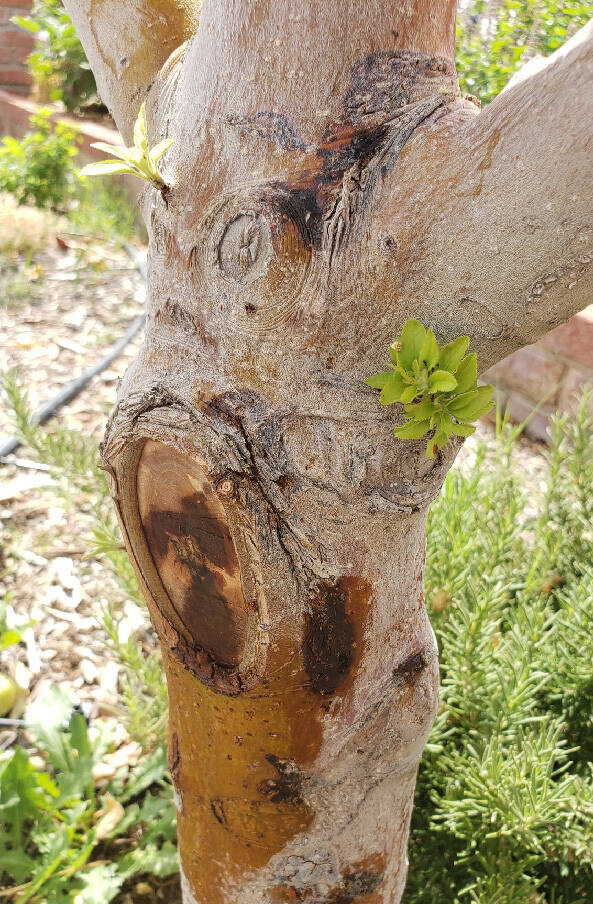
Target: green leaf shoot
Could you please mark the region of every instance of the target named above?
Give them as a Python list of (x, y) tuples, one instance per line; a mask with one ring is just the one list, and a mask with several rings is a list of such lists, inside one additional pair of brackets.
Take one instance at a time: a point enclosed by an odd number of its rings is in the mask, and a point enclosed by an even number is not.
[(465, 437), (475, 432), (474, 422), (493, 408), (493, 386), (477, 386), (477, 358), (475, 353), (467, 354), (470, 343), (469, 336), (459, 336), (441, 348), (432, 329), (427, 329), (418, 320), (411, 318), (403, 326), (400, 337), (395, 338), (389, 349), (391, 369), (367, 378), (365, 382), (370, 388), (381, 390), (379, 400), (382, 405), (402, 404), (407, 421), (393, 432), (398, 439), (416, 440), (430, 433), (426, 448), (426, 457), (433, 458), (452, 436)]
[(165, 199), (169, 189), (158, 167), (158, 161), (173, 144), (173, 139), (164, 139), (149, 151), (148, 142), (145, 103), (142, 103), (134, 128), (134, 142), (133, 146), (125, 148), (107, 144), (103, 142), (96, 142), (92, 146), (107, 153), (116, 160), (104, 160), (91, 163), (87, 165), (79, 172), (79, 176), (88, 176), (126, 174), (133, 175), (144, 180), (160, 191)]

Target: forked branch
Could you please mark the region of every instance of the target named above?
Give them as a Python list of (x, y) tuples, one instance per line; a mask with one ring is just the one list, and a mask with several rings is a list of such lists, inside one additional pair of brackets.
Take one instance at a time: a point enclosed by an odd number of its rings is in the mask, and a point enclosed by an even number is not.
[(92, 67), (102, 98), (108, 106), (125, 140), (129, 144), (138, 111), (159, 71), (171, 54), (197, 31), (201, 0), (65, 0), (64, 4), (74, 23)]

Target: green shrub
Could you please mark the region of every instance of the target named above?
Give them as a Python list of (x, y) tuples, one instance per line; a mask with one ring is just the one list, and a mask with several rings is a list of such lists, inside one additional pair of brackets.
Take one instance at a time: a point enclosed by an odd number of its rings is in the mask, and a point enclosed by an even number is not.
[(5, 135), (0, 146), (0, 190), (13, 193), (21, 204), (32, 203), (41, 208), (49, 208), (56, 211), (65, 211), (76, 188), (76, 168), (72, 160), (77, 152), (78, 135), (75, 130), (61, 122), (51, 123), (51, 109), (42, 108), (30, 118), (31, 129), (22, 140)]
[(84, 51), (70, 18), (64, 9), (60, 0), (34, 0), (31, 16), (15, 16), (11, 21), (35, 36), (35, 47), (27, 61), (38, 93), (42, 100), (61, 101), (68, 111), (76, 110), (95, 97), (97, 93), (96, 83)]
[(427, 602), (440, 650), (442, 703), (420, 770), (410, 847), (410, 872), (404, 904), (575, 904), (593, 901), (593, 528), (593, 426), (588, 393), (574, 418), (561, 414), (555, 422), (543, 490), (538, 489), (541, 478), (532, 477), (528, 485), (511, 443), (502, 438), (493, 460), (481, 445), (471, 473), (451, 472), (430, 513), (425, 586)]
[(573, 34), (593, 17), (593, 3), (580, 0), (505, 0), (494, 2), (486, 0), (471, 0), (461, 5), (457, 26), (457, 65), (462, 89), (479, 97), (486, 104), (500, 92), (513, 74), (522, 64), (535, 55), (548, 56), (557, 49)]

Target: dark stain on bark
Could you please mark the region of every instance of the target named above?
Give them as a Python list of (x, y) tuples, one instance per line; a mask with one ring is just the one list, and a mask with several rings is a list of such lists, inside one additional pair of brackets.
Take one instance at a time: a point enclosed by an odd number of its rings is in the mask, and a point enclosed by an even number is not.
[(181, 765), (181, 756), (177, 731), (172, 731), (168, 751), (168, 766), (174, 786), (178, 787)]
[(413, 681), (415, 677), (427, 667), (430, 661), (430, 658), (423, 649), (410, 655), (401, 664), (394, 668), (393, 675), (396, 680), (400, 680), (406, 683)]
[(350, 874), (343, 877), (341, 884), (330, 892), (323, 904), (350, 904), (372, 893), (378, 888), (382, 881), (383, 877), (382, 873), (372, 870), (370, 871), (358, 871)]
[(354, 904), (358, 902), (364, 904), (365, 899), (379, 888), (384, 878), (384, 870), (368, 869), (358, 869), (343, 875), (338, 883), (329, 891), (320, 891), (316, 887), (309, 885), (305, 886), (291, 883), (285, 883), (270, 889), (271, 899), (278, 904), (289, 904), (289, 902), (307, 902), (311, 904)]
[(210, 803), (210, 808), (212, 813), (214, 817), (220, 825), (225, 826), (227, 822), (222, 800), (218, 798), (213, 798)]
[(451, 62), (435, 56), (409, 51), (386, 50), (372, 53), (354, 64), (351, 70), (351, 86), (344, 96), (343, 103), (345, 114), (357, 123), (367, 117), (378, 114), (388, 116), (394, 113), (413, 99), (415, 91), (419, 82), (430, 82), (435, 79), (441, 80), (445, 77), (455, 78), (455, 69)]
[(266, 760), (276, 769), (277, 777), (262, 781), (258, 787), (259, 793), (274, 803), (289, 803), (297, 806), (303, 804), (302, 791), (303, 779), (301, 771), (297, 764), (293, 760), (280, 758), (272, 754), (266, 754)]
[(197, 645), (191, 645), (180, 635), (171, 651), (180, 664), (197, 677), (205, 684), (220, 693), (230, 696), (237, 696), (242, 693), (244, 689), (243, 680), (240, 674), (235, 670), (219, 665), (208, 652)]
[(248, 133), (253, 133), (259, 137), (273, 142), (284, 150), (293, 151), (302, 151), (306, 150), (305, 142), (300, 134), (285, 114), (262, 111), (254, 115), (241, 117), (236, 115), (227, 115), (227, 123), (241, 128)]
[[(341, 186), (345, 173), (355, 165), (363, 169), (390, 141), (398, 126), (396, 117), (399, 110), (409, 104), (438, 94), (436, 80), (450, 82), (450, 90), (454, 93), (456, 82), (455, 69), (451, 62), (434, 56), (406, 51), (391, 50), (371, 54), (352, 66), (350, 85), (343, 95), (341, 116), (327, 125), (318, 147), (310, 151), (294, 126), (290, 125), (286, 117), (282, 117), (283, 130), (259, 134), (287, 149), (303, 153), (296, 163), (294, 176), (282, 183), (277, 183), (272, 187), (288, 192), (294, 204), (298, 205), (306, 220), (314, 247), (320, 247), (323, 236), (323, 214)], [(261, 117), (277, 117), (278, 114), (260, 113)], [(287, 135), (292, 137), (287, 145)]]
[(346, 611), (348, 593), (339, 579), (335, 584), (327, 581), (320, 584), (310, 604), (310, 611), (306, 613), (302, 648), (305, 668), (313, 690), (322, 695), (333, 694), (345, 679), (353, 662), (355, 634), (353, 625)]

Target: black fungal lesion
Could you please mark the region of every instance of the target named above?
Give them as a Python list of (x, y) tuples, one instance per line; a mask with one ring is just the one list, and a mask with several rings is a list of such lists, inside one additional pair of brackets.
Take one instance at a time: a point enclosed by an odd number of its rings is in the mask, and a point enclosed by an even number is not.
[(393, 669), (393, 676), (396, 681), (400, 681), (406, 684), (412, 682), (419, 674), (425, 670), (433, 657), (425, 650), (420, 650), (411, 654), (401, 663)]
[(329, 890), (322, 890), (319, 884), (314, 885), (297, 883), (292, 880), (286, 881), (272, 889), (273, 895), (272, 900), (280, 902), (314, 902), (314, 904), (354, 904), (358, 902), (364, 904), (365, 899), (379, 888), (384, 879), (384, 872), (373, 869), (360, 869), (342, 875), (337, 883)]
[(226, 120), (229, 125), (236, 126), (249, 134), (254, 134), (259, 137), (277, 144), (281, 149), (289, 151), (305, 151), (307, 146), (299, 132), (286, 115), (269, 111), (261, 111), (256, 114), (249, 116), (228, 115)]
[(320, 901), (319, 904), (350, 904), (372, 893), (378, 889), (383, 879), (383, 875), (377, 871), (371, 870), (367, 870), (355, 872), (344, 876), (340, 885), (329, 893), (324, 902)]
[(227, 826), (227, 822), (226, 815), (224, 809), (223, 801), (219, 798), (213, 798), (210, 802), (210, 808), (213, 815), (217, 822), (221, 825), (225, 827)]
[(278, 777), (268, 779), (261, 782), (258, 787), (259, 793), (274, 803), (287, 803), (297, 806), (303, 803), (302, 791), (303, 785), (303, 776), (299, 767), (293, 760), (281, 758), (272, 754), (267, 754), (266, 759), (275, 769)]
[(315, 595), (311, 600), (309, 610), (305, 615), (303, 642), (302, 650), (305, 670), (309, 678), (311, 688), (318, 694), (327, 695), (335, 693), (348, 674), (353, 663), (355, 643), (355, 634), (353, 625), (346, 611), (348, 595), (338, 582), (325, 581), (320, 584)]

